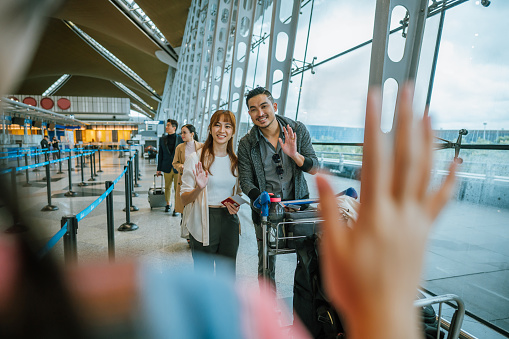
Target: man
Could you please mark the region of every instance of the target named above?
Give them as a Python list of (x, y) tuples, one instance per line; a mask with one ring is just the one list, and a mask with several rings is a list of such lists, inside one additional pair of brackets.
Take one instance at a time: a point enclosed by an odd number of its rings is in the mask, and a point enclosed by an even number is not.
[[(313, 149), (309, 133), (304, 124), (276, 114), (277, 106), (270, 92), (264, 88), (259, 87), (252, 90), (247, 94), (246, 101), (248, 111), (254, 126), (241, 140), (238, 147), (239, 170), (241, 189), (253, 201), (264, 191), (280, 195), (283, 200), (304, 199), (309, 197), (307, 183), (304, 177), (304, 172), (314, 174), (318, 164), (318, 160)], [(252, 210), (252, 219), (254, 224), (258, 247), (258, 276), (263, 274), (263, 259), (261, 217), (259, 211)], [(275, 256), (270, 256), (269, 261), (269, 277), (273, 282), (275, 278)]]
[(49, 151), (49, 147), (50, 143), (49, 144), (48, 136), (44, 136), (40, 143), (41, 147), (41, 150), (44, 151)]
[[(159, 143), (158, 161), (157, 170), (157, 175), (160, 176), (162, 171), (164, 173), (165, 187), (165, 193), (166, 205), (165, 212), (169, 212), (171, 207), (170, 204), (171, 187), (173, 182), (173, 189), (177, 192), (177, 186), (178, 172), (172, 165), (176, 147), (183, 142), (181, 136), (175, 133), (178, 127), (178, 122), (172, 119), (167, 119), (166, 130), (167, 135), (160, 138)], [(177, 217), (178, 213), (174, 210), (172, 215)]]

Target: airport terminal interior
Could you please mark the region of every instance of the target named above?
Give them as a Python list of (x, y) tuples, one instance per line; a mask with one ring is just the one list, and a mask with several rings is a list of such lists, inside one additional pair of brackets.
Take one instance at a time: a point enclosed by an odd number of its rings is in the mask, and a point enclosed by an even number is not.
[[(347, 0), (43, 0), (39, 9), (48, 15), (30, 63), (14, 93), (1, 93), (0, 170), (18, 199), (20, 212), (44, 245), (40, 256), (51, 256), (61, 265), (132, 258), (154, 265), (157, 269), (177, 272), (194, 266), (190, 246), (180, 233), (181, 215), (173, 213), (176, 192), (172, 189), (170, 210), (150, 204), (150, 189), (163, 186), (163, 177), (156, 177), (159, 145), (168, 119), (175, 119), (179, 125), (194, 124), (200, 142), (205, 140), (210, 117), (216, 110), (229, 110), (237, 117), (234, 145), (253, 127), (245, 102), (245, 93), (261, 85), (271, 90), (278, 107), (277, 114), (302, 122), (309, 132), (318, 161), (337, 193), (351, 187), (360, 192), (367, 87), (380, 85), (383, 101), (381, 130), (392, 132), (398, 87), (409, 79), (415, 84), (414, 109), (416, 115), (430, 114), (435, 137), (431, 189), (442, 184), (452, 160), (459, 159), (455, 193), (433, 228), (426, 252), (421, 290), (426, 298), (455, 294), (464, 304), (465, 314), (456, 338), (509, 339), (509, 49), (507, 43), (509, 2), (504, 0), (413, 0), (403, 1)], [(239, 212), (241, 231), (236, 267), (236, 280), (257, 289), (257, 243), (249, 204), (243, 204)], [(293, 250), (276, 253), (276, 293), (279, 307), (292, 309), (297, 256)], [(447, 330), (457, 306), (450, 300), (433, 306)], [(0, 232), (19, 232), (15, 220), (0, 208)], [(60, 149), (47, 154), (40, 147), (43, 136), (58, 140)], [(305, 173), (311, 198), (318, 199), (314, 175)], [(79, 226), (74, 237), (68, 234), (74, 221)], [(281, 326), (291, 326), (292, 316), (280, 320)]]

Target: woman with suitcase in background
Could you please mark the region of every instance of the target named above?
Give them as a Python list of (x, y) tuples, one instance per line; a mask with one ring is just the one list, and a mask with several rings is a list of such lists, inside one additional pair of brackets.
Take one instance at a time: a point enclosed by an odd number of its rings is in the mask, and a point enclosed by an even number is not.
[[(208, 129), (208, 136), (202, 148), (188, 157), (185, 162), (182, 176), (181, 197), (182, 202), (185, 206), (183, 218), (183, 223), (189, 231), (190, 242), (195, 268), (199, 267), (208, 272), (214, 272), (214, 262), (216, 266), (216, 273), (220, 270), (227, 274), (235, 272), (236, 258), (239, 245), (240, 222), (237, 213), (240, 207), (224, 201), (229, 197), (240, 192), (238, 180), (238, 159), (233, 148), (233, 137), (236, 127), (235, 115), (230, 111), (220, 109), (212, 115)], [(218, 256), (225, 258), (220, 260)]]
[[(182, 215), (184, 208), (184, 206), (180, 197), (180, 191), (182, 183), (182, 177), (185, 161), (192, 153), (196, 152), (203, 147), (203, 143), (198, 142), (198, 136), (195, 127), (189, 123), (181, 127), (181, 136), (184, 143), (178, 145), (175, 151), (175, 154), (172, 165), (178, 172), (178, 177), (177, 190), (175, 200), (175, 206), (174, 210)], [(181, 237), (185, 238), (189, 241), (189, 233), (186, 227), (185, 228), (181, 220)]]

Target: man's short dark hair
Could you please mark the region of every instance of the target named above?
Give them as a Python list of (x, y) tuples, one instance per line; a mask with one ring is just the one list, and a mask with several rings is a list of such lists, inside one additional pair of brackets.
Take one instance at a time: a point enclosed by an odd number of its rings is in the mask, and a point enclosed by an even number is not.
[(178, 128), (178, 123), (177, 121), (172, 119), (168, 119), (167, 122), (171, 123), (171, 124), (174, 128)]
[(248, 92), (246, 98), (246, 104), (249, 109), (249, 106), (248, 101), (255, 96), (263, 94), (266, 95), (272, 104), (274, 103), (274, 100), (271, 93), (266, 88), (262, 87), (257, 87)]

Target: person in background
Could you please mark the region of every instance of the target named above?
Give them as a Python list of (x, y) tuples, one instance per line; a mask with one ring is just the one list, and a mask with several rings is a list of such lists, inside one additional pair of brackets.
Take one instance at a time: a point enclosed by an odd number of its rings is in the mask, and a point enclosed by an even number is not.
[(40, 143), (41, 147), (41, 150), (44, 151), (48, 151), (50, 146), (50, 143), (48, 139), (48, 136), (44, 136)]
[[(189, 231), (190, 241), (195, 268), (200, 260), (206, 270), (214, 271), (214, 262), (217, 269), (229, 269), (235, 273), (236, 258), (239, 244), (240, 223), (237, 213), (240, 209), (227, 201), (223, 206), (222, 201), (233, 195), (240, 192), (238, 181), (238, 160), (233, 148), (233, 137), (236, 127), (235, 115), (230, 111), (220, 109), (211, 116), (208, 128), (208, 136), (202, 148), (188, 157), (185, 162), (182, 176), (181, 197), (182, 202), (189, 211), (184, 211), (184, 217), (183, 222)], [(225, 257), (230, 260), (215, 260), (215, 255)]]
[[(177, 146), (172, 165), (178, 172), (178, 181), (175, 199), (175, 211), (182, 214), (184, 209), (180, 196), (182, 181), (182, 177), (185, 161), (190, 155), (203, 147), (203, 143), (198, 142), (198, 136), (195, 127), (189, 123), (181, 127), (181, 135), (183, 143)], [(181, 237), (186, 238), (189, 244), (189, 233), (181, 221)]]
[[(173, 167), (172, 163), (174, 158), (176, 147), (183, 142), (180, 135), (176, 134), (176, 130), (178, 127), (177, 121), (169, 118), (166, 125), (166, 132), (167, 134), (159, 139), (159, 146), (157, 170), (157, 175), (159, 176), (164, 172), (165, 190), (165, 195), (166, 203), (165, 212), (169, 212), (171, 208), (170, 199), (171, 201), (171, 191), (172, 183), (176, 193), (177, 189), (178, 170)], [(177, 212), (174, 210), (172, 215), (177, 217)]]
[(53, 151), (58, 151), (53, 153), (53, 158), (54, 160), (59, 159), (59, 142), (56, 136), (54, 136), (51, 143)]
[[(284, 200), (303, 199), (309, 198), (308, 186), (304, 176), (305, 172), (313, 174), (318, 166), (318, 160), (313, 149), (310, 135), (304, 124), (276, 114), (277, 106), (270, 92), (264, 88), (258, 87), (248, 93), (246, 99), (249, 114), (254, 125), (250, 131), (241, 139), (238, 148), (240, 182), (242, 189), (252, 201), (256, 200), (262, 191), (277, 194)], [(263, 252), (262, 248), (263, 240), (260, 212), (252, 208), (252, 218), (256, 234), (258, 249), (258, 275), (261, 276), (263, 272)], [(275, 256), (269, 256), (268, 268), (270, 280), (275, 281)]]

